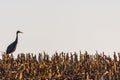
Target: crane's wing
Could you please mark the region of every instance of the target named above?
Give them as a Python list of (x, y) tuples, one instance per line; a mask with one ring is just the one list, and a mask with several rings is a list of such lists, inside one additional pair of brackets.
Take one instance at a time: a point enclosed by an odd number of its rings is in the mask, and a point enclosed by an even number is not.
[(7, 54), (14, 52), (16, 48), (17, 42), (15, 40), (14, 42), (10, 44), (7, 48), (6, 53)]

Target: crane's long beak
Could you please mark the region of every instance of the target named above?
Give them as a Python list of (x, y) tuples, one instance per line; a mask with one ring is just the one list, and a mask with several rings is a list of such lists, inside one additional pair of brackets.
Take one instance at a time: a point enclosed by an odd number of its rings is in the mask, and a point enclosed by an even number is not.
[(19, 32), (22, 33), (24, 32)]

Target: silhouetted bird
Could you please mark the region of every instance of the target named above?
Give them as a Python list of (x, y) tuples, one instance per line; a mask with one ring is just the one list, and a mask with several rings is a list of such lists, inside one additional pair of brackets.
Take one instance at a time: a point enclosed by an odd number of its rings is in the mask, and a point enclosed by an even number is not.
[(6, 54), (9, 54), (15, 51), (17, 45), (18, 39), (18, 33), (23, 33), (21, 31), (17, 31), (16, 34), (16, 40), (7, 47)]

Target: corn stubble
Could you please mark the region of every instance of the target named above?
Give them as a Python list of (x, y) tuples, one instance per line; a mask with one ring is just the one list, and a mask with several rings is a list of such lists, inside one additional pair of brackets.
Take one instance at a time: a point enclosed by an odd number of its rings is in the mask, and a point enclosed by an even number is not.
[[(22, 54), (24, 53), (18, 54), (18, 55), (16, 59), (14, 59), (13, 55), (8, 55), (4, 54), (3, 53), (2, 58), (0, 61), (0, 79), (5, 80), (57, 80), (55, 79), (60, 80), (120, 80), (120, 53), (118, 53), (118, 57), (114, 51), (113, 59), (112, 60), (110, 56), (106, 56), (104, 53), (100, 54), (99, 55), (97, 51), (95, 55), (90, 55), (86, 52), (82, 54), (80, 51), (80, 53), (73, 52), (75, 53), (63, 53), (65, 52), (57, 53), (53, 54), (53, 56), (49, 57), (49, 55), (44, 52), (42, 55), (40, 52), (37, 59), (37, 56), (29, 53), (27, 54)], [(79, 57), (78, 55), (79, 54)]]

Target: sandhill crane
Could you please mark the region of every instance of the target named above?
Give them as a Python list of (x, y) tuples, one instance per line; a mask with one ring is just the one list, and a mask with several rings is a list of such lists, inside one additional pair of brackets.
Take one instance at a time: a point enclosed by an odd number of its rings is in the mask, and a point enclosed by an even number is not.
[(21, 31), (17, 31), (16, 33), (16, 37), (15, 41), (10, 44), (7, 48), (6, 53), (7, 54), (13, 53), (16, 49), (16, 48), (18, 41), (18, 33), (23, 33)]

